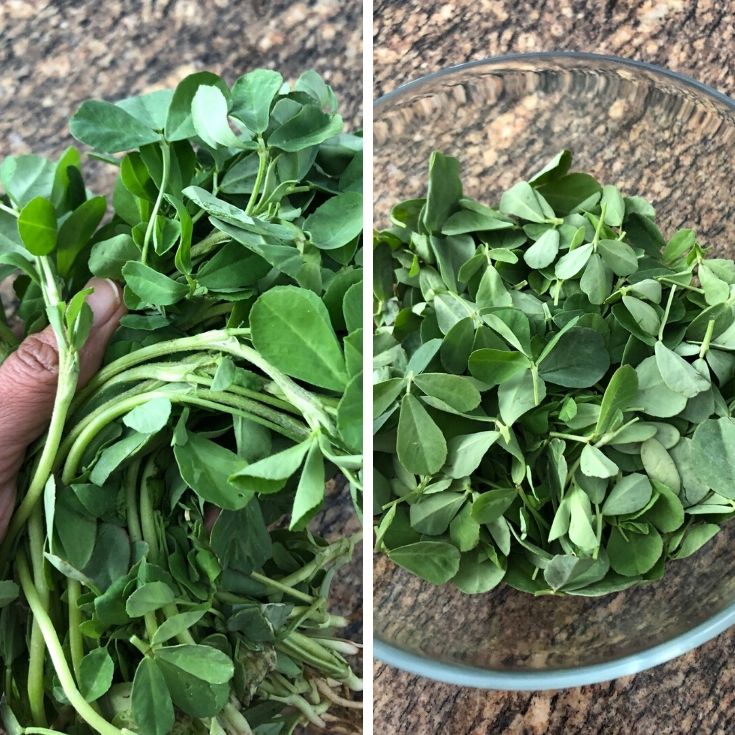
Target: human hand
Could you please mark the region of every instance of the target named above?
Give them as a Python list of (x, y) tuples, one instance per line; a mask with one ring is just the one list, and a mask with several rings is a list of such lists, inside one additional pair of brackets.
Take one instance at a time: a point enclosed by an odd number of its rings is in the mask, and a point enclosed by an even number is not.
[[(58, 369), (58, 352), (56, 338), (52, 328), (48, 327), (42, 331), (28, 336), (0, 367), (0, 540), (5, 536), (15, 506), (16, 494), (16, 479), (24, 458), (27, 447), (43, 433), (51, 417), (57, 387)], [(93, 278), (88, 285), (95, 290), (86, 299), (93, 312), (93, 325), (88, 339), (80, 353), (80, 386), (86, 383), (99, 368), (108, 342), (117, 327), (125, 310), (119, 287), (108, 279)]]

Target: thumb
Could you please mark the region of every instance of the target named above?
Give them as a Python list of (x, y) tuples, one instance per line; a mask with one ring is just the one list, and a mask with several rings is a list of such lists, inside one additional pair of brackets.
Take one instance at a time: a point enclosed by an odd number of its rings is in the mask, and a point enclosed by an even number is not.
[[(0, 367), (0, 538), (5, 534), (15, 503), (15, 481), (28, 445), (41, 435), (49, 421), (53, 409), (58, 377), (58, 348), (54, 330), (50, 326), (42, 331), (27, 337)], [(85, 384), (99, 368), (108, 342), (125, 312), (120, 290), (114, 282), (107, 279), (93, 278), (87, 285), (95, 290), (86, 299), (93, 313), (93, 324), (88, 338), (80, 354), (80, 385)]]

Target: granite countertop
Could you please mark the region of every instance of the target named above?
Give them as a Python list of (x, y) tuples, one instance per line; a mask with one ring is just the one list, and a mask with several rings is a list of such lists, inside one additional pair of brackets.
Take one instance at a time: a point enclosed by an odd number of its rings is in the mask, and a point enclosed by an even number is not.
[[(408, 81), (450, 65), (504, 53), (561, 50), (579, 50), (618, 55), (652, 62), (691, 76), (727, 94), (735, 95), (735, 6), (708, 0), (647, 0), (636, 3), (582, 0), (527, 0), (524, 4), (505, 0), (456, 0), (444, 3), (415, 0), (376, 0), (374, 25), (375, 93), (377, 97)], [(694, 651), (654, 669), (604, 684), (549, 692), (503, 692), (454, 687), (400, 672), (379, 662), (375, 664), (375, 732), (384, 735), (486, 735), (689, 735), (721, 735), (735, 731), (735, 666), (730, 662), (735, 649), (735, 630), (730, 630)]]

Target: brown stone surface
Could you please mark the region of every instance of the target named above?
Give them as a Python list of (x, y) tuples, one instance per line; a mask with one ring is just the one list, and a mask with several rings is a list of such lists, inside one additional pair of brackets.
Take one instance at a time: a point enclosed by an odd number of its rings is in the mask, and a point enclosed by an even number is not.
[[(652, 62), (694, 77), (729, 95), (735, 94), (735, 5), (691, 0), (655, 0), (636, 2), (573, 0), (513, 2), (509, 0), (457, 0), (445, 3), (425, 3), (418, 0), (377, 0), (375, 6), (375, 97), (411, 80), (454, 64), (510, 52), (576, 50), (619, 55)], [(384, 735), (615, 735), (682, 734), (719, 735), (735, 731), (735, 703), (731, 695), (735, 671), (730, 659), (735, 648), (735, 632), (729, 631), (691, 653), (641, 674), (600, 685), (549, 692), (499, 692), (456, 687), (405, 674), (378, 662), (375, 666), (375, 732)], [(394, 620), (396, 636), (425, 635), (421, 645), (451, 649), (450, 630), (455, 629), (464, 646), (462, 655), (470, 660), (492, 655), (492, 645), (474, 636), (481, 628), (477, 621), (492, 616), (479, 599), (467, 604), (463, 621), (460, 606), (450, 607), (451, 594), (430, 592), (399, 572), (394, 587), (378, 587), (378, 612), (391, 603), (391, 591), (406, 601), (406, 618)], [(732, 226), (725, 233), (704, 219), (696, 223), (719, 247), (730, 249)], [(731, 141), (722, 146), (723, 161), (733, 161)], [(461, 135), (454, 151), (448, 137), (446, 144), (455, 155), (469, 139)], [(391, 575), (381, 560), (375, 571), (379, 579)], [(502, 158), (483, 162), (489, 168), (510, 164)], [(418, 151), (425, 128), (412, 139)], [(513, 611), (502, 611), (501, 619), (507, 624)], [(436, 613), (421, 612), (421, 604), (436, 609)], [(665, 596), (668, 576), (657, 591)], [(432, 635), (431, 622), (443, 633)], [(691, 566), (692, 578), (697, 576), (697, 566)], [(642, 596), (658, 594), (653, 587)], [(406, 112), (407, 128), (414, 122)], [(394, 172), (400, 177), (400, 163)]]

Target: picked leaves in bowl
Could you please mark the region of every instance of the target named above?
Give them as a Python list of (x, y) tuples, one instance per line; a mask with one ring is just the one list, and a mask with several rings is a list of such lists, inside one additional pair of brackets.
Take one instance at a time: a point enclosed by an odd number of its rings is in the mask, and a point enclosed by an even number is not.
[(398, 203), (391, 211), (391, 228), (376, 232), (374, 250), (375, 275), (374, 396), (376, 549), (404, 568), (435, 584), (452, 583), (468, 594), (486, 592), (502, 582), (533, 594), (601, 595), (662, 578), (667, 561), (694, 554), (735, 512), (735, 311), (735, 262), (710, 256), (688, 228), (667, 239), (658, 229), (652, 204), (582, 172), (571, 172), (572, 154), (564, 150), (537, 174), (509, 188), (494, 208), (463, 196), (459, 162), (436, 151), (430, 158), (427, 197)]

